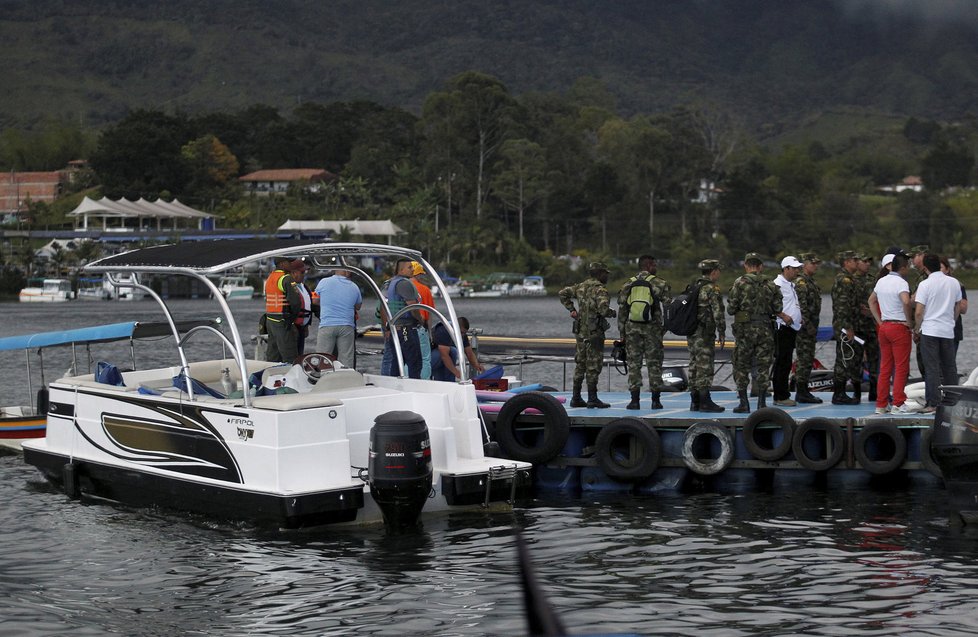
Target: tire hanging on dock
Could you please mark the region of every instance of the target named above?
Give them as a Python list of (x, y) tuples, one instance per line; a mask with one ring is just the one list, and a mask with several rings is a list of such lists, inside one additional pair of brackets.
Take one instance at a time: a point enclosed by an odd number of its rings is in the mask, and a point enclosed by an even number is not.
[(936, 477), (943, 479), (943, 474), (940, 467), (932, 455), (931, 447), (931, 443), (933, 436), (933, 428), (922, 429), (920, 439), (919, 448), (920, 460), (923, 468)]
[[(685, 465), (696, 474), (705, 476), (718, 474), (727, 469), (733, 461), (734, 451), (734, 441), (729, 431), (721, 425), (710, 423), (696, 423), (687, 429), (683, 437), (682, 457)], [(720, 445), (720, 452), (716, 458), (701, 460), (696, 454), (696, 441), (703, 436), (714, 437)]]
[(595, 457), (600, 468), (611, 478), (623, 481), (636, 481), (644, 479), (652, 475), (658, 467), (661, 456), (661, 442), (658, 433), (652, 426), (637, 418), (625, 417), (610, 422), (603, 426), (596, 439), (595, 448)]
[[(759, 460), (771, 462), (779, 460), (785, 456), (792, 447), (794, 433), (796, 425), (794, 420), (786, 411), (776, 408), (761, 408), (751, 413), (745, 421), (743, 428), (743, 439), (745, 446), (752, 456)], [(757, 442), (756, 435), (759, 428), (770, 431), (773, 426), (779, 428), (783, 434), (783, 438), (780, 444), (772, 448), (763, 447)]]
[[(537, 464), (544, 463), (557, 456), (567, 443), (570, 430), (570, 422), (563, 405), (552, 396), (542, 392), (524, 392), (516, 395), (505, 402), (500, 410), (495, 423), (496, 438), (508, 458)], [(521, 423), (520, 414), (529, 409), (534, 409), (540, 412), (542, 418), (542, 432), (538, 431), (541, 425), (533, 422), (525, 421)]]
[[(840, 462), (845, 452), (845, 438), (841, 428), (835, 421), (822, 417), (813, 417), (807, 419), (797, 426), (792, 441), (792, 450), (796, 459), (803, 468), (815, 471), (825, 471), (830, 469)], [(825, 435), (825, 458), (818, 458), (811, 456), (806, 448), (805, 442), (809, 434), (822, 431)]]
[[(863, 427), (856, 436), (854, 443), (854, 453), (861, 466), (867, 471), (875, 475), (885, 475), (894, 471), (902, 465), (906, 457), (906, 439), (895, 425), (888, 423), (872, 423)], [(870, 457), (868, 447), (875, 438), (882, 438), (885, 446), (887, 440), (892, 446), (892, 452), (888, 458), (876, 459)]]

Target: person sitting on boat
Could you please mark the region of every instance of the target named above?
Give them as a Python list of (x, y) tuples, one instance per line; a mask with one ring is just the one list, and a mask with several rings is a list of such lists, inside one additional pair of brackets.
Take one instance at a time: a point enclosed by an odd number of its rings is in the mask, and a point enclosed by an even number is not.
[[(432, 347), (431, 354), (432, 380), (451, 382), (461, 378), (461, 373), (457, 364), (458, 360), (458, 351), (451, 334), (447, 327), (443, 323), (439, 323), (431, 330)], [(461, 330), (462, 346), (465, 356), (473, 370), (480, 373), (485, 369), (479, 362), (467, 336), (470, 324), (467, 318), (459, 316), (458, 321)]]
[(264, 288), (266, 303), (265, 311), (268, 340), (266, 360), (293, 363), (298, 357), (298, 331), (295, 320), (302, 309), (302, 300), (295, 281), (290, 272), (292, 260), (285, 257), (276, 259), (276, 268), (265, 281)]
[[(423, 323), (417, 328), (422, 361), (422, 367), (421, 378), (430, 379), (432, 370), (431, 351), (431, 340), (429, 334), (429, 312), (425, 310), (419, 310)], [(412, 262), (412, 273), (411, 282), (418, 291), (420, 303), (434, 308), (434, 299), (432, 291), (421, 279), (424, 274), (424, 267), (418, 262)]]
[(350, 271), (341, 269), (335, 271), (333, 275), (324, 277), (317, 285), (316, 291), (320, 299), (320, 318), (317, 341), (317, 352), (336, 353), (337, 358), (343, 365), (351, 368), (355, 366), (355, 351), (356, 323), (359, 317), (358, 313), (362, 304), (362, 294), (360, 289), (349, 277)]
[(404, 364), (407, 369), (407, 374), (410, 378), (421, 379), (422, 365), (420, 346), (417, 328), (424, 323), (419, 310), (415, 310), (399, 313), (406, 307), (420, 302), (420, 296), (410, 279), (413, 272), (413, 263), (411, 259), (402, 258), (396, 262), (395, 276), (391, 279), (387, 289), (387, 303), (392, 316), (396, 317), (392, 326), (388, 323), (388, 319), (384, 315), (385, 337), (385, 357), (389, 355), (392, 362), (390, 369), (381, 371), (390, 376), (400, 376), (402, 371), (397, 369), (393, 340), (392, 329), (399, 341)]

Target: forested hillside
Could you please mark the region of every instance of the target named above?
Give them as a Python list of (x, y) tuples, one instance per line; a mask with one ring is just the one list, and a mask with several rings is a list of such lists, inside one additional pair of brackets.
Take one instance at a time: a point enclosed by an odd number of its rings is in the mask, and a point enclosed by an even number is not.
[(971, 110), (978, 91), (978, 41), (974, 5), (966, 1), (876, 2), (869, 0), (617, 0), (613, 1), (333, 0), (324, 3), (305, 0), (5, 0), (0, 6), (0, 81), (6, 92), (0, 103), (0, 125), (28, 126), (48, 117), (66, 117), (86, 127), (118, 120), (131, 108), (192, 112), (240, 109), (259, 102), (286, 109), (305, 101), (326, 102), (365, 99), (419, 113), (424, 97), (459, 73), (473, 69), (499, 78), (512, 93), (567, 91), (579, 77), (593, 76), (608, 86), (622, 114), (653, 113), (697, 98), (722, 104), (765, 135), (775, 135), (820, 111), (850, 109), (951, 120)]

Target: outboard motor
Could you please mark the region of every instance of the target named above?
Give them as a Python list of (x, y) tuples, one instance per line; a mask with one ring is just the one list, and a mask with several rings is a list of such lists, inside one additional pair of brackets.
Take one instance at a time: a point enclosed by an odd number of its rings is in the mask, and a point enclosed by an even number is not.
[[(968, 386), (944, 386), (943, 399), (937, 410), (931, 436), (931, 455), (940, 468), (948, 491), (952, 520), (959, 517), (961, 521), (972, 523), (978, 521), (978, 387)], [(927, 449), (921, 449), (921, 454), (927, 453)]]
[(392, 411), (378, 416), (370, 431), (370, 445), (368, 471), (368, 479), (371, 495), (381, 510), (387, 527), (402, 528), (412, 526), (416, 523), (432, 487), (432, 472), (430, 443), (427, 425), (419, 414), (409, 411)]

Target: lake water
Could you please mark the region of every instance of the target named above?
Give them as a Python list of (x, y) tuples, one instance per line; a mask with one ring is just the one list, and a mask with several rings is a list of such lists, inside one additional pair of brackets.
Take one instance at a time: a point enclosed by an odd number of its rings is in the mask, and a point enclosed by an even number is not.
[[(679, 496), (583, 496), (540, 492), (510, 513), (462, 512), (427, 518), (419, 531), (393, 537), (378, 527), (281, 533), (154, 511), (74, 502), (46, 484), (18, 455), (0, 455), (0, 522), (7, 549), (0, 567), (0, 635), (505, 635), (526, 633), (512, 531), (523, 528), (541, 582), (571, 633), (607, 631), (683, 635), (927, 635), (978, 634), (978, 530), (948, 526), (942, 488), (932, 486), (780, 490), (736, 495), (698, 494)], [(129, 320), (155, 320), (152, 302), (48, 305), (0, 304), (0, 336)], [(566, 335), (571, 323), (554, 297), (538, 299), (459, 301), (457, 310), (490, 335)], [(0, 355), (0, 370), (10, 382), (0, 392), (4, 405), (27, 399), (23, 353)], [(136, 343), (137, 358), (147, 364), (176, 364), (168, 342)], [(959, 362), (962, 371), (976, 366), (978, 324), (969, 314)], [(178, 318), (212, 317), (213, 307), (204, 301), (174, 301)], [(44, 356), (48, 381), (70, 365), (67, 352), (52, 350)], [(262, 309), (257, 301), (234, 305), (244, 324), (253, 325)], [(127, 366), (128, 346), (98, 348), (99, 357)], [(553, 369), (540, 364), (524, 368), (528, 379), (556, 383)], [(221, 355), (214, 339), (203, 335), (191, 355)], [(831, 343), (818, 350), (823, 363), (832, 363)]]

